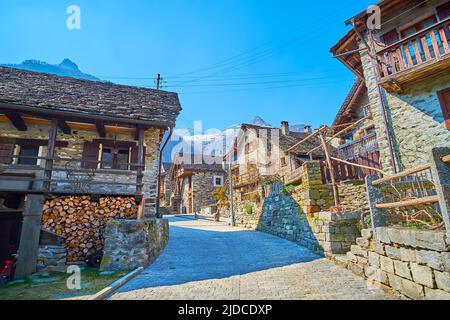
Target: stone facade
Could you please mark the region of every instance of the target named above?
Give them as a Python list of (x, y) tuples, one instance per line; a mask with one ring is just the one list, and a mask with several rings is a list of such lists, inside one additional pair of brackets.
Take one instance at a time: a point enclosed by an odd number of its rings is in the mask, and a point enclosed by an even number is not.
[(64, 246), (54, 245), (40, 245), (39, 248), (37, 262), (37, 272), (47, 267), (60, 266), (65, 266), (67, 261), (67, 251)]
[[(443, 73), (427, 77), (420, 81), (405, 86), (403, 94), (391, 93), (382, 89), (387, 110), (386, 110), (390, 123), (394, 150), (398, 155), (398, 166), (403, 170), (423, 164), (428, 161), (427, 156), (432, 147), (450, 145), (450, 131), (445, 128), (442, 110), (438, 99), (437, 92), (450, 87), (450, 73)], [(377, 79), (375, 65), (366, 50), (361, 52), (362, 65), (374, 122), (376, 129), (380, 151), (380, 157), (383, 169), (390, 174), (393, 170), (388, 145), (387, 135), (384, 124), (382, 108), (377, 89)], [(446, 1), (433, 1), (422, 8), (414, 10), (393, 20), (380, 31), (380, 35), (396, 27), (404, 25), (424, 14), (426, 9), (431, 14), (435, 13), (434, 7)], [(360, 43), (360, 48), (365, 49), (364, 43)]]
[(194, 173), (192, 177), (193, 197), (193, 206), (195, 212), (200, 212), (202, 207), (213, 205), (216, 203), (213, 193), (216, 187), (214, 183), (214, 177), (221, 177), (223, 183), (225, 179), (224, 172), (219, 172), (209, 171), (207, 172), (202, 172)]
[(357, 244), (352, 246), (350, 252), (347, 253), (347, 267), (356, 274), (364, 277), (375, 284), (390, 288), (412, 299), (426, 299), (435, 300), (450, 299), (450, 251), (449, 242), (445, 233), (441, 231), (420, 230), (404, 228), (388, 227), (380, 227), (375, 230), (377, 236), (376, 240), (371, 229), (362, 229), (362, 237), (357, 239)]
[(157, 258), (167, 245), (169, 237), (169, 227), (168, 220), (164, 219), (149, 219), (145, 220), (112, 220), (108, 222), (105, 232), (105, 245), (103, 258), (101, 264), (101, 270), (113, 271), (114, 270), (128, 270), (140, 267), (145, 267), (152, 263)]
[(264, 204), (262, 217), (257, 229), (297, 243), (314, 251), (320, 253), (327, 255), (347, 252), (351, 245), (355, 243), (356, 239), (359, 235), (358, 225), (360, 220), (361, 212), (345, 212), (337, 213), (327, 212), (305, 213), (295, 200), (291, 196), (281, 193), (272, 195), (266, 198)]

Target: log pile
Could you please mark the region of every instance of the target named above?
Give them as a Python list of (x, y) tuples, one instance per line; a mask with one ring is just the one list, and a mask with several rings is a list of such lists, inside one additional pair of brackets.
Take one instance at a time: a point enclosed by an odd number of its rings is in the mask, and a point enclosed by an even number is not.
[(68, 250), (67, 262), (83, 261), (91, 254), (103, 249), (104, 242), (103, 235), (104, 229), (108, 220), (113, 219), (137, 219), (137, 206), (133, 197), (101, 197), (98, 202), (92, 201), (89, 196), (79, 196), (75, 197), (69, 197), (47, 200), (44, 205), (42, 223), (42, 228), (55, 233), (64, 237), (63, 244)]

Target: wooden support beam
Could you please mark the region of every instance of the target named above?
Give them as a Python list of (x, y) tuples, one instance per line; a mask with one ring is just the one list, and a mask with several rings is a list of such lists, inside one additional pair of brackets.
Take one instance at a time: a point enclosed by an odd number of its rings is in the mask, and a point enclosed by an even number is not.
[(30, 275), (36, 271), (37, 260), (40, 236), (41, 228), (41, 222), (44, 198), (43, 195), (33, 195), (29, 194), (26, 196), (25, 207), (23, 213), (23, 221), (19, 247), (19, 253), (15, 275), (15, 279), (21, 279)]
[(71, 134), (71, 129), (67, 123), (66, 122), (66, 121), (59, 119), (58, 122), (58, 126), (61, 131), (65, 134)]
[(104, 121), (100, 120), (96, 120), (95, 123), (95, 124), (99, 137), (104, 138), (106, 137), (106, 131)]
[(144, 135), (145, 129), (142, 127), (138, 127), (137, 129), (138, 143), (138, 159), (137, 164), (138, 162), (136, 181), (136, 194), (137, 196), (141, 196), (143, 192), (143, 188), (142, 184), (143, 180), (143, 166), (145, 158), (144, 151)]
[(44, 186), (43, 184), (44, 190), (45, 190), (49, 191), (50, 189), (51, 182), (50, 182), (52, 175), (53, 161), (55, 150), (57, 134), (58, 126), (58, 121), (55, 117), (53, 120), (52, 118), (52, 124), (50, 129), (49, 136), (47, 151), (47, 158), (45, 164), (44, 179), (47, 181), (44, 181)]
[(7, 111), (6, 110), (5, 115), (11, 122), (19, 131), (27, 131), (27, 126), (19, 113), (11, 112)]
[(319, 135), (321, 141), (322, 147), (324, 151), (328, 167), (329, 167), (331, 180), (332, 184), (334, 200), (335, 206), (339, 206), (339, 199), (338, 190), (336, 182), (334, 169), (332, 163), (329, 153), (328, 148), (325, 137), (325, 132), (324, 132)]

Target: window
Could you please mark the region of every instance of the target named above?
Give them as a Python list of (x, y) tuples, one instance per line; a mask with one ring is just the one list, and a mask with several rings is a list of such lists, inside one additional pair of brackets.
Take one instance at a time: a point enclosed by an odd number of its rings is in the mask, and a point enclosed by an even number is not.
[(219, 187), (223, 186), (223, 176), (214, 176), (214, 181), (213, 179), (214, 187)]
[(19, 146), (20, 150), (19, 151), (18, 165), (37, 165), (38, 161), (37, 157), (39, 156), (39, 146)]
[(286, 166), (286, 159), (287, 158), (283, 157), (281, 159), (281, 166), (284, 167)]
[(106, 146), (102, 148), (101, 161), (101, 168), (105, 169), (109, 169), (128, 170), (129, 166), (129, 155), (130, 153), (129, 148), (125, 148), (109, 147)]

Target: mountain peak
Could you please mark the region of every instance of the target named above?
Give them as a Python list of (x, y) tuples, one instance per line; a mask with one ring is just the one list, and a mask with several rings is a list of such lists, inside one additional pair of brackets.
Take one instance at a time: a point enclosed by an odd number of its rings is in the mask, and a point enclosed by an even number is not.
[(0, 66), (4, 66), (9, 67), (31, 71), (44, 73), (76, 78), (81, 79), (95, 81), (101, 81), (100, 79), (91, 75), (84, 73), (80, 71), (76, 63), (66, 58), (59, 64), (50, 64), (46, 62), (37, 60), (26, 60), (19, 64), (0, 64)]
[(271, 127), (273, 126), (263, 120), (260, 116), (255, 116), (251, 122), (251, 124), (264, 127)]
[(79, 69), (76, 63), (75, 63), (69, 59), (66, 58), (58, 65), (65, 68), (76, 70), (80, 70)]

